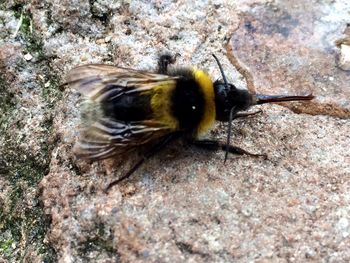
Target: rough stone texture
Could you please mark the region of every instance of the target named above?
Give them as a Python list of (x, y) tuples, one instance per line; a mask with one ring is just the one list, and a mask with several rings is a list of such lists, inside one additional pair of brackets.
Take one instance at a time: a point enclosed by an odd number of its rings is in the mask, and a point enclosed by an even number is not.
[(312, 92), (317, 94), (317, 99), (301, 108), (291, 105), (292, 110), (305, 113), (330, 115), (348, 119), (350, 115), (350, 91), (349, 87), (350, 79), (350, 73), (346, 68), (345, 47), (348, 47), (350, 41), (349, 16), (350, 7), (347, 1), (322, 2), (297, 0), (293, 1), (283, 1), (258, 4), (254, 0), (243, 1), (239, 8), (242, 12), (239, 26), (230, 41), (230, 50), (240, 63), (245, 65), (255, 83), (256, 90), (260, 92), (269, 92), (274, 89), (276, 93), (283, 93), (287, 91), (297, 93), (307, 93)]
[[(272, 262), (298, 262), (307, 261), (348, 262), (350, 258), (350, 171), (349, 72), (339, 68), (340, 45), (348, 45), (349, 4), (345, 1), (250, 1), (241, 0), (230, 4), (225, 1), (117, 1), (98, 0), (94, 1), (23, 1), (0, 3), (0, 108), (2, 112), (0, 126), (0, 261), (65, 262)], [(108, 63), (141, 69), (154, 69), (158, 53), (167, 50), (181, 54), (177, 64), (192, 64), (207, 70), (215, 79), (221, 76), (210, 53), (220, 56), (230, 82), (257, 92), (301, 94), (311, 91), (318, 97), (311, 103), (296, 103), (262, 106), (263, 113), (250, 118), (235, 121), (232, 142), (250, 151), (268, 153), (268, 160), (233, 156), (223, 165), (223, 152), (211, 153), (188, 147), (180, 142), (175, 143), (143, 165), (128, 181), (114, 187), (108, 194), (102, 191), (109, 182), (127, 170), (137, 157), (137, 153), (118, 159), (92, 163), (76, 160), (71, 150), (78, 133), (79, 121), (79, 97), (70, 90), (59, 85), (70, 68), (82, 63)], [(226, 125), (218, 124), (207, 136), (225, 141)], [(22, 24), (16, 32), (22, 13)]]

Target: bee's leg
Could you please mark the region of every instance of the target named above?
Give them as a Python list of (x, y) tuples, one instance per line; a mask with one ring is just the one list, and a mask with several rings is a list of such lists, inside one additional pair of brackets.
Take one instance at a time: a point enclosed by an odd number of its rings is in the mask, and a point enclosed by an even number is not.
[(108, 192), (111, 187), (118, 184), (122, 181), (126, 179), (130, 176), (147, 160), (151, 157), (153, 156), (167, 145), (181, 136), (181, 134), (177, 133), (173, 133), (164, 137), (160, 142), (155, 145), (147, 152), (144, 155), (138, 162), (134, 164), (128, 172), (121, 177), (109, 183), (104, 192)]
[(169, 53), (165, 53), (159, 57), (158, 64), (158, 73), (161, 74), (167, 74), (168, 70), (168, 65), (176, 62), (176, 58), (181, 55), (178, 53), (174, 54), (176, 55), (172, 55)]
[(234, 117), (234, 119), (247, 117), (250, 116), (251, 116), (262, 113), (264, 111), (260, 110), (258, 110), (254, 112), (248, 112), (236, 113)]
[(212, 140), (196, 140), (191, 142), (194, 146), (211, 151), (216, 151), (222, 149), (220, 150), (226, 151), (226, 149), (229, 153), (241, 155), (247, 155), (255, 157), (262, 157), (267, 158), (267, 154), (257, 154), (251, 153), (239, 147), (231, 145), (230, 146), (229, 144), (227, 149), (227, 145), (218, 141)]

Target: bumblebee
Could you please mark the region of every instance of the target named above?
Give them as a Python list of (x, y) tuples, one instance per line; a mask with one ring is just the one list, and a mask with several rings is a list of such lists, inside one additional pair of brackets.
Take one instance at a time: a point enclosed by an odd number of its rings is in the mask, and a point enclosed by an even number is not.
[[(309, 100), (313, 99), (313, 95), (299, 96), (272, 96), (257, 94), (252, 94), (245, 90), (238, 89), (232, 84), (228, 83), (218, 59), (213, 55), (220, 69), (223, 79), (213, 82), (207, 73), (194, 67), (173, 68), (167, 66), (175, 62), (176, 57), (166, 54), (159, 57), (158, 71), (154, 73), (101, 64), (94, 64), (79, 66), (68, 72), (67, 83), (85, 97), (94, 110), (88, 113), (90, 120), (80, 134), (80, 138), (73, 149), (77, 157), (93, 160), (99, 160), (108, 158), (134, 150), (141, 145), (151, 145), (144, 155), (125, 175), (109, 184), (108, 189), (128, 177), (145, 161), (173, 140), (180, 138), (185, 138), (193, 145), (213, 151), (221, 149), (226, 152), (225, 161), (228, 153), (255, 156), (266, 156), (262, 154), (254, 154), (235, 146), (230, 145), (231, 125), (233, 119), (250, 115), (256, 113), (244, 113), (249, 107), (259, 104), (284, 101)], [(226, 143), (207, 139), (203, 140), (197, 139), (209, 130), (216, 121), (228, 122), (228, 134)]]

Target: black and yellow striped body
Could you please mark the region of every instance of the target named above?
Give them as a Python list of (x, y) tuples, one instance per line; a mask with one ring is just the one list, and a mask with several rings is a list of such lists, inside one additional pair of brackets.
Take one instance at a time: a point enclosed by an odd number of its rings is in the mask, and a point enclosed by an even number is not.
[[(86, 98), (87, 111), (82, 121), (83, 125), (79, 138), (74, 147), (74, 151), (77, 157), (93, 160), (100, 160), (122, 154), (138, 148), (139, 146), (149, 144), (149, 150), (123, 177), (111, 183), (108, 188), (128, 177), (148, 158), (171, 141), (185, 135), (192, 137), (191, 143), (200, 147), (210, 150), (222, 149), (226, 151), (225, 161), (228, 153), (247, 154), (253, 156), (266, 156), (262, 154), (252, 154), (238, 147), (229, 145), (232, 120), (242, 111), (246, 110), (253, 105), (272, 102), (302, 100), (311, 100), (313, 95), (299, 96), (269, 96), (256, 94), (252, 95), (248, 91), (237, 89), (234, 85), (227, 82), (218, 59), (214, 56), (218, 63), (223, 76), (224, 80), (213, 83), (209, 76), (203, 71), (193, 68), (168, 69), (168, 65), (176, 60), (169, 55), (160, 56), (157, 73), (124, 68), (101, 64), (94, 64), (79, 66), (70, 71), (67, 77), (67, 83)], [(198, 140), (198, 136), (208, 131), (213, 125), (216, 120), (229, 122), (227, 144), (212, 140)], [(240, 116), (252, 115), (250, 112)]]
[(168, 127), (170, 131), (182, 131), (190, 133), (194, 136), (206, 132), (213, 124), (215, 120), (215, 104), (213, 84), (208, 75), (202, 71), (192, 68), (179, 69), (169, 74), (171, 76), (176, 77), (176, 79), (168, 80), (160, 83), (151, 89), (141, 92), (126, 94), (102, 103), (104, 115), (115, 120), (127, 122), (144, 121), (152, 120), (159, 123), (163, 126)]
[(214, 123), (216, 118), (215, 97), (213, 83), (209, 76), (204, 72), (195, 68), (185, 68), (175, 69), (164, 74), (154, 73), (116, 67), (108, 65), (93, 64), (78, 67), (71, 71), (67, 78), (70, 85), (81, 93), (92, 108), (91, 113), (86, 114), (85, 127), (81, 132), (79, 140), (75, 146), (76, 155), (82, 158), (93, 159), (104, 159), (131, 150), (147, 143), (156, 142), (174, 134), (185, 134), (195, 138), (209, 130)]

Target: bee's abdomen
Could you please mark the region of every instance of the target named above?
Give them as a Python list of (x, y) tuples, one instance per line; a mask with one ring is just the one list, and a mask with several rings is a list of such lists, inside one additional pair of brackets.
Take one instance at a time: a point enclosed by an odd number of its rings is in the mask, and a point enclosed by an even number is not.
[(152, 110), (150, 104), (150, 96), (145, 95), (141, 95), (137, 93), (136, 94), (124, 95), (109, 101), (105, 101), (102, 103), (102, 107), (105, 116), (111, 118), (115, 120), (128, 122), (135, 121), (140, 121), (149, 119), (152, 113)]

